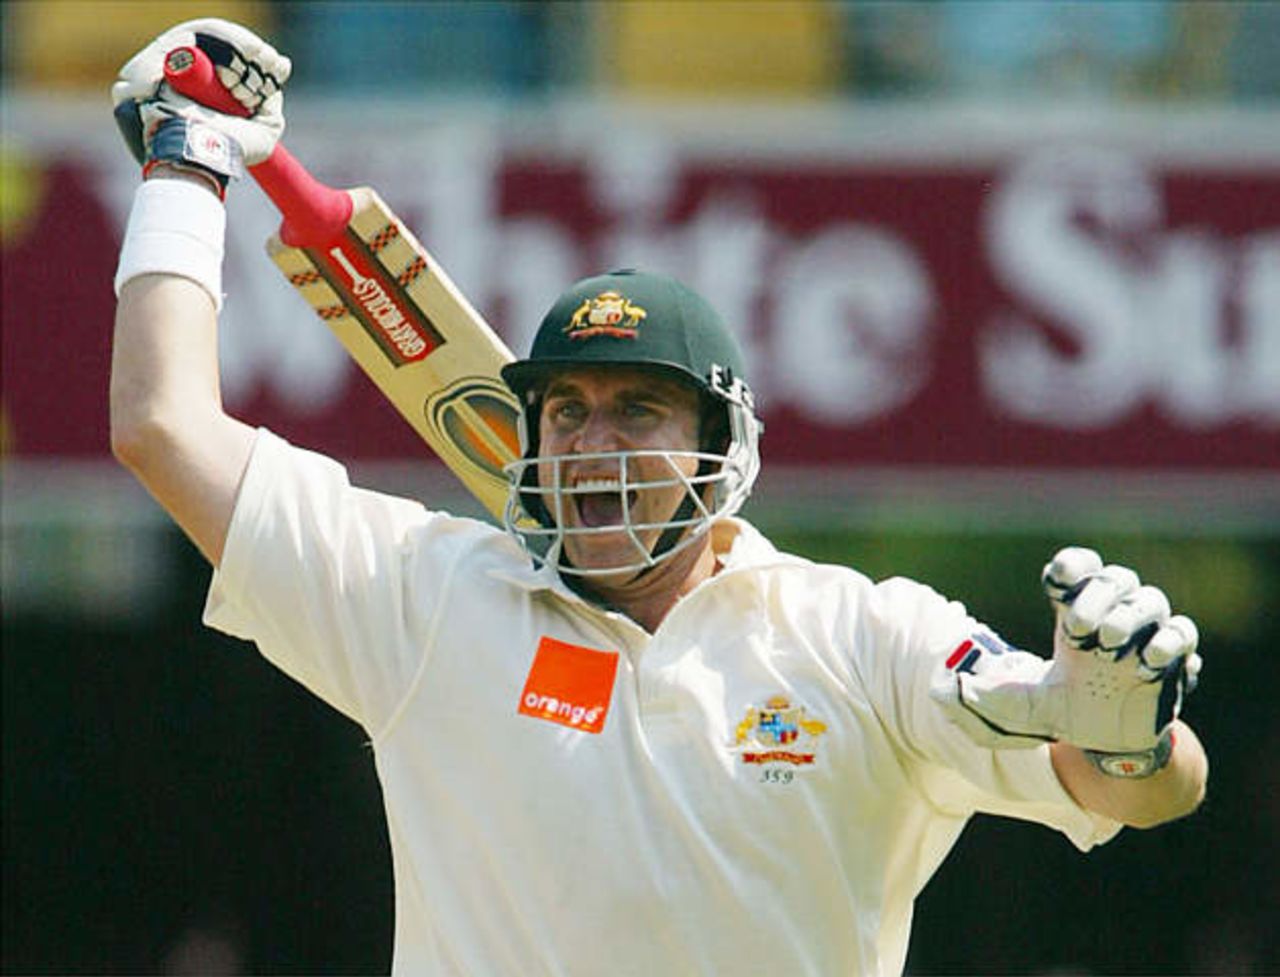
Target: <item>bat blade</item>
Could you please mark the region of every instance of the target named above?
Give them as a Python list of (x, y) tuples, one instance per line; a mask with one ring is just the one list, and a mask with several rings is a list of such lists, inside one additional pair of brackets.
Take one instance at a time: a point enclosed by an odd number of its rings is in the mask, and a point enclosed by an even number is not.
[(500, 377), (499, 369), (513, 358), (508, 348), (457, 288), (437, 262), (372, 189), (350, 189), (355, 204), (345, 232), (333, 241), (306, 247), (291, 247), (275, 235), (266, 246), (270, 257), (365, 372), (417, 432), (493, 515), (501, 518), (508, 495), (508, 481), (501, 467), (518, 457), (517, 402)]

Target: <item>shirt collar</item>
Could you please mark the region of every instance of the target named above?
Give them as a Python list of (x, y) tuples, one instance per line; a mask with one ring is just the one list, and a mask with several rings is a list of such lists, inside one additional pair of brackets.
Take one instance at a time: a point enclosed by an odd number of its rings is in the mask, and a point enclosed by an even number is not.
[(722, 571), (743, 569), (777, 562), (782, 554), (752, 525), (742, 518), (732, 517), (718, 522), (711, 528), (713, 548)]
[(558, 553), (558, 544), (548, 553), (546, 561), (536, 561), (525, 552), (523, 548), (519, 548), (519, 557), (506, 565), (490, 569), (487, 574), (492, 578), (500, 580), (527, 591), (550, 590), (565, 598), (581, 602), (581, 597), (565, 584), (555, 566)]

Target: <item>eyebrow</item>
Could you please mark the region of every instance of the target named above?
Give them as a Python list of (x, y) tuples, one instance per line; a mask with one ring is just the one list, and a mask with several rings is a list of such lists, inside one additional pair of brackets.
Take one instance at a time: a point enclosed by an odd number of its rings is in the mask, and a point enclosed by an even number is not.
[(553, 397), (580, 395), (581, 389), (577, 384), (568, 381), (560, 380), (552, 380), (546, 387), (543, 392), (543, 399), (549, 399)]
[[(654, 402), (673, 405), (678, 402), (681, 391), (678, 385), (665, 383), (659, 379), (653, 384), (639, 383), (620, 388), (615, 393), (615, 397), (628, 400)], [(564, 397), (582, 396), (582, 389), (580, 385), (570, 380), (553, 380), (548, 385), (543, 395), (544, 399)]]

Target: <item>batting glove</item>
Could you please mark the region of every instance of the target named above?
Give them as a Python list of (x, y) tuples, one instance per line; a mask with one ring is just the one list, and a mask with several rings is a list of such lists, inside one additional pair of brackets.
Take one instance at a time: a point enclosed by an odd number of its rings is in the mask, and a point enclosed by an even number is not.
[[(291, 73), (291, 61), (249, 30), (226, 20), (210, 18), (188, 21), (164, 32), (125, 64), (111, 90), (115, 116), (127, 145), (145, 171), (161, 161), (212, 175), (224, 192), (229, 178), (242, 176), (244, 165), (254, 165), (268, 158), (284, 130), (282, 87)], [(164, 79), (165, 56), (178, 47), (197, 47), (210, 57), (219, 80), (248, 113), (242, 118), (210, 109), (177, 93)]]
[(1133, 570), (1103, 563), (1095, 551), (1073, 547), (1060, 550), (1042, 572), (1042, 583), (1056, 613), (1053, 660), (1007, 647), (989, 636), (951, 654), (934, 687), (934, 697), (942, 702), (955, 722), (980, 744), (992, 748), (1029, 747), (1047, 741), (1062, 741), (1082, 747), (1100, 769), (1115, 776), (1145, 776), (1164, 766), (1171, 750), (1169, 728), (1195, 684), (1201, 667), (1197, 630), (1190, 618), (1172, 614), (1167, 598), (1158, 588), (1142, 585)]

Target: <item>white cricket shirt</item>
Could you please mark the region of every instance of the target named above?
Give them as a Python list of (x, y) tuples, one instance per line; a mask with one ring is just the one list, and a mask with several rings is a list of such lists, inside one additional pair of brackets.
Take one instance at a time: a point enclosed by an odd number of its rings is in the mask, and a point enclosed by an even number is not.
[(716, 526), (714, 542), (724, 568), (681, 601), (652, 636), (623, 616), (589, 606), (494, 527), (349, 486), (343, 467), (262, 431), (242, 483), (221, 566), (210, 587), (205, 623), (257, 643), (265, 657), (364, 727), (372, 738), (388, 821), (396, 888), (394, 974), (417, 975), (865, 975), (901, 972), (914, 900), (974, 812), (984, 811), (1038, 821), (1062, 831), (1084, 850), (1119, 828), (1076, 807), (1052, 773), (1047, 748), (996, 753), (973, 746), (928, 696), (929, 675), (978, 625), (962, 607), (905, 578), (874, 584), (854, 571), (783, 555), (741, 519)]

